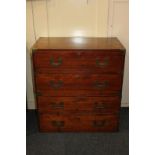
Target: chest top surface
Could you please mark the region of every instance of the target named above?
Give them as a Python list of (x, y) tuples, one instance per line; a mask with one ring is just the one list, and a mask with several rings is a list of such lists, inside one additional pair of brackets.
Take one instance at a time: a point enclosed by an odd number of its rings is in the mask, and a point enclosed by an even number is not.
[(35, 50), (52, 50), (50, 49), (57, 50), (120, 50), (124, 51), (125, 49), (123, 45), (121, 43), (117, 38), (98, 38), (78, 37), (40, 37), (33, 46), (32, 49)]

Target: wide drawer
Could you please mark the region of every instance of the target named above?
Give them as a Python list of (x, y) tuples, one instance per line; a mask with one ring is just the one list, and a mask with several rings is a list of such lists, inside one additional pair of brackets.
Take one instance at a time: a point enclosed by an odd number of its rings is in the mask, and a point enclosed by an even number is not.
[(90, 69), (91, 71), (95, 71), (103, 73), (119, 73), (123, 72), (124, 56), (121, 51), (116, 52), (108, 51), (54, 51), (50, 50), (52, 51), (38, 51), (33, 53), (34, 69), (39, 72), (44, 73), (63, 73), (70, 70), (74, 71), (74, 69), (79, 70), (86, 70)]
[(116, 115), (105, 115), (101, 116), (85, 115), (80, 116), (72, 115), (67, 116), (63, 115), (59, 116), (48, 114), (41, 114), (39, 115), (40, 125), (40, 131), (48, 132), (49, 131), (57, 132), (62, 131), (66, 132), (71, 131), (117, 131), (118, 129), (118, 116)]
[(68, 97), (49, 97), (39, 96), (37, 99), (37, 103), (39, 112), (43, 112), (59, 114), (72, 113), (92, 113), (92, 112), (96, 113), (100, 113), (104, 114), (109, 113), (118, 113), (120, 105), (120, 97), (116, 96), (112, 97), (88, 97), (84, 96)]
[(65, 97), (76, 96), (74, 97), (79, 96), (85, 96), (89, 97), (92, 96), (96, 97), (101, 96), (120, 96), (121, 98), (121, 91), (113, 91), (109, 90), (111, 91), (103, 90), (39, 90), (35, 92), (36, 96), (40, 96), (53, 97), (61, 97), (61, 96)]
[(69, 89), (74, 90), (78, 90), (76, 89), (83, 90), (96, 90), (113, 91), (117, 91), (121, 90), (122, 86), (122, 76), (121, 76), (117, 74), (100, 74), (102, 75), (96, 74), (56, 74), (36, 74), (35, 77), (36, 85), (36, 89), (39, 90), (54, 90), (52, 91), (58, 90), (60, 91)]

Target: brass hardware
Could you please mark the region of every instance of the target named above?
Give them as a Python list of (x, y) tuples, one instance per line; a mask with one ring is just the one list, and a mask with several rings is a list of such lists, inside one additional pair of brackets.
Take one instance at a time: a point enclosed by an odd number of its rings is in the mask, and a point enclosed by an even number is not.
[(106, 88), (108, 85), (109, 84), (108, 81), (100, 82), (96, 81), (95, 83), (95, 87), (98, 88)]
[(51, 108), (56, 109), (64, 109), (64, 103), (63, 102), (57, 103), (52, 102), (51, 104), (50, 102)]
[(50, 60), (50, 64), (55, 67), (57, 67), (61, 65), (62, 63), (62, 58), (60, 58), (62, 57), (58, 58), (58, 62), (54, 62), (54, 59), (52, 57)]
[(100, 60), (98, 58), (96, 61), (96, 65), (102, 67), (104, 67), (108, 65), (109, 63), (109, 57), (105, 57), (103, 61), (104, 62), (100, 62)]
[(64, 121), (51, 121), (51, 124), (56, 127), (64, 127)]
[(61, 88), (63, 84), (63, 81), (60, 80), (56, 83), (53, 82), (55, 81), (50, 81), (50, 84), (52, 88), (57, 89)]
[(93, 126), (96, 127), (103, 127), (105, 125), (105, 121), (103, 120), (97, 120), (99, 121), (95, 120), (93, 122)]
[(105, 107), (104, 103), (95, 103), (95, 109), (105, 109)]

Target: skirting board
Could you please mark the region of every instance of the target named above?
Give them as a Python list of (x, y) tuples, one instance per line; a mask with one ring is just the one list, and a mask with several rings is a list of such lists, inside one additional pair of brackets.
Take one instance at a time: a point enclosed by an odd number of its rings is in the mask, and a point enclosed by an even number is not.
[(36, 109), (35, 102), (36, 101), (30, 100), (32, 101), (27, 101), (27, 109)]
[(129, 103), (123, 103), (122, 102), (121, 107), (129, 107)]

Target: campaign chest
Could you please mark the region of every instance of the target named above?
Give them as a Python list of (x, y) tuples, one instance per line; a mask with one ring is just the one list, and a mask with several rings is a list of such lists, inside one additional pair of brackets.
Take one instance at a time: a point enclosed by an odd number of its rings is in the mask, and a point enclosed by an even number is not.
[(33, 73), (34, 81), (34, 90), (36, 98), (36, 104), (38, 113), (39, 127), (40, 131), (45, 132), (69, 132), (80, 131), (84, 132), (89, 131), (102, 131), (118, 131), (119, 125), (119, 114), (121, 101), (123, 77), (125, 54), (125, 49), (117, 38), (104, 38), (58, 37), (59, 38), (40, 37), (32, 48)]

